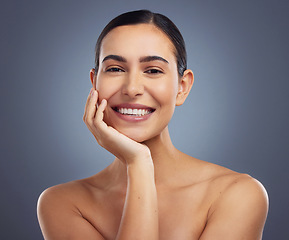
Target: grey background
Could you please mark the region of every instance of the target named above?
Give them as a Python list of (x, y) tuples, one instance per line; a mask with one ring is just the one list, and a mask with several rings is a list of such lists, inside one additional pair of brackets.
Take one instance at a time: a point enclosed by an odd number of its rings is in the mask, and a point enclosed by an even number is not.
[(289, 1), (200, 1), (157, 1), (153, 0), (141, 1), (44, 1), (11, 1), (1, 1), (0, 13), (1, 39), (1, 80), (0, 85), (1, 103), (1, 163), (0, 185), (1, 193), (1, 224), (0, 239), (42, 239), (36, 216), (36, 205), (39, 194), (46, 188), (53, 185), (93, 175), (112, 162), (113, 156), (99, 147), (82, 121), (83, 108), (90, 88), (89, 71), (93, 66), (94, 56), (94, 46), (98, 35), (107, 22), (117, 15), (126, 11), (145, 8), (165, 14), (173, 20), (182, 32), (187, 45), (189, 64), (195, 75), (195, 84), (186, 103), (177, 109), (170, 125), (171, 135), (174, 143), (181, 150), (195, 157), (231, 168), (236, 171), (248, 173), (262, 182), (270, 196), (270, 210), (264, 233), (264, 239), (289, 239), (288, 217), (289, 213), (288, 171), (289, 167), (288, 133), (289, 47)]

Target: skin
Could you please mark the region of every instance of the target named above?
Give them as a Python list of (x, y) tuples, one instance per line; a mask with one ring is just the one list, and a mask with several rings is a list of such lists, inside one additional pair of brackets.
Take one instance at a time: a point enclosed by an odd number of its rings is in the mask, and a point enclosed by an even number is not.
[[(178, 75), (173, 45), (165, 34), (149, 23), (130, 26), (122, 26), (114, 29), (103, 39), (100, 55), (100, 66), (96, 75), (92, 68), (90, 75), (92, 86), (85, 108), (84, 121), (101, 146), (116, 156), (114, 162), (102, 171), (91, 177), (51, 187), (41, 194), (38, 204), (38, 218), (45, 239), (108, 239), (151, 239), (230, 240), (235, 239), (257, 240), (262, 238), (262, 233), (268, 210), (268, 199), (265, 189), (258, 181), (247, 175), (238, 173), (217, 165), (196, 159), (181, 152), (174, 147), (169, 136), (168, 125), (176, 106), (182, 105), (189, 93), (193, 83), (193, 72), (187, 69), (182, 77)], [(114, 106), (121, 103), (142, 104), (156, 109), (147, 120), (132, 123), (119, 118), (113, 109)], [(141, 61), (148, 56), (159, 56), (166, 60)], [(112, 55), (122, 56), (122, 60), (109, 57), (104, 61), (106, 57)]]

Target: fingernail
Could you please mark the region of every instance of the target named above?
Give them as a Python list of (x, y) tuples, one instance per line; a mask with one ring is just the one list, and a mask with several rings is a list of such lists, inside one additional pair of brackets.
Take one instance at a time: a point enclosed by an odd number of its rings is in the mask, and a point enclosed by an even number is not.
[(90, 92), (91, 96), (93, 96), (94, 92), (94, 90), (92, 88)]

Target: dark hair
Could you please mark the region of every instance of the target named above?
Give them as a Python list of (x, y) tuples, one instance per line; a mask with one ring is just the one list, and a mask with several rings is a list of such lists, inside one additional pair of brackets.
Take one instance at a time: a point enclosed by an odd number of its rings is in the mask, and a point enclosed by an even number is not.
[(95, 74), (97, 74), (99, 66), (99, 58), (101, 45), (102, 41), (107, 34), (112, 30), (117, 27), (127, 25), (134, 25), (144, 23), (152, 24), (154, 25), (168, 36), (175, 48), (175, 54), (177, 62), (177, 67), (179, 75), (182, 76), (184, 72), (187, 68), (187, 57), (184, 40), (180, 32), (174, 23), (167, 17), (163, 15), (158, 13), (154, 13), (148, 10), (140, 10), (136, 11), (133, 11), (121, 14), (109, 22), (105, 27), (101, 33), (97, 41), (95, 49)]

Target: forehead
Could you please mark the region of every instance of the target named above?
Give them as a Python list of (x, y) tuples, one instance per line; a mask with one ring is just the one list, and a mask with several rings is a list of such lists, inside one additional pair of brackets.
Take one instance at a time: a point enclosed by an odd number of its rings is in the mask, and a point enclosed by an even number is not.
[(123, 56), (127, 58), (138, 58), (141, 56), (154, 55), (161, 56), (170, 60), (175, 59), (174, 46), (168, 36), (152, 24), (139, 24), (135, 25), (131, 25), (121, 26), (114, 29), (107, 34), (103, 40), (101, 45), (100, 54), (100, 59), (103, 59), (106, 55), (111, 54), (115, 54)]

